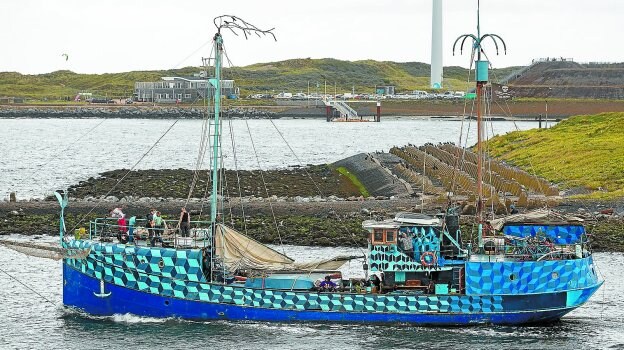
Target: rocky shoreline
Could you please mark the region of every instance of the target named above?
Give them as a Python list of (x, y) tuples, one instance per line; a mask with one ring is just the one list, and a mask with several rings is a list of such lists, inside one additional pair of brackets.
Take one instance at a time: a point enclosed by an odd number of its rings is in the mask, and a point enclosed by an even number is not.
[[(144, 118), (157, 119), (202, 119), (205, 115), (205, 109), (198, 107), (164, 107), (132, 106), (128, 105), (122, 106), (107, 105), (97, 106), (89, 105), (91, 106), (82, 106), (42, 107), (28, 106), (12, 107), (4, 106), (0, 107), (0, 118), (128, 118), (133, 118), (140, 119)], [(247, 118), (251, 119), (268, 118), (280, 118), (276, 112), (253, 108), (231, 107), (222, 110), (223, 116), (235, 118)]]
[[(138, 104), (38, 105), (17, 104), (0, 105), (0, 118), (109, 118), (198, 119), (203, 118), (205, 109), (201, 106), (175, 105), (156, 105), (142, 103)], [(325, 106), (321, 103), (311, 103), (307, 101), (276, 101), (276, 105), (242, 106), (226, 106), (223, 110), (224, 115), (234, 118), (260, 119), (265, 118), (325, 118)], [(381, 106), (382, 117), (391, 116), (412, 116), (457, 117), (463, 114), (463, 101), (419, 100), (404, 101), (396, 100), (383, 100)], [(569, 116), (619, 111), (624, 108), (623, 100), (548, 100), (549, 111), (548, 115), (552, 118), (565, 118)], [(511, 118), (533, 120), (544, 114), (544, 100), (513, 100), (501, 105), (493, 106), (492, 116), (515, 116)], [(354, 103), (349, 104), (362, 116), (374, 116), (376, 112), (376, 103)]]
[[(363, 220), (392, 218), (399, 211), (420, 211), (420, 198), (416, 195), (382, 195), (363, 197), (358, 190), (334, 169), (333, 164), (265, 172), (265, 179), (274, 179), (266, 184), (273, 195), (267, 196), (258, 171), (245, 172), (240, 178), (243, 195), (224, 202), (224, 221), (262, 243), (325, 246), (365, 246), (367, 236), (361, 225)], [(104, 217), (113, 207), (123, 207), (128, 215), (145, 216), (152, 207), (162, 212), (166, 220), (177, 222), (181, 206), (191, 209), (193, 220), (207, 219), (209, 204), (201, 195), (188, 197), (189, 182), (191, 170), (173, 170), (149, 170), (133, 172), (107, 197), (94, 195), (104, 189), (115, 185), (127, 170), (120, 170), (103, 173), (99, 178), (91, 178), (69, 188), (70, 203), (66, 211), (66, 222), (68, 229), (88, 227), (88, 221), (97, 217)], [(565, 199), (555, 210), (584, 218), (589, 232), (593, 237), (593, 248), (597, 251), (624, 252), (624, 201), (607, 202)], [(0, 235), (14, 234), (37, 235), (58, 235), (58, 204), (54, 198), (45, 200), (7, 201), (0, 202)], [(425, 212), (431, 214), (442, 213), (445, 203), (434, 197), (426, 199)], [(465, 240), (470, 236), (472, 217), (467, 210), (463, 216)], [(389, 187), (380, 182), (380, 188), (394, 192), (397, 187)], [(318, 194), (318, 188), (322, 188), (323, 196)], [(383, 182), (381, 176), (374, 181)]]

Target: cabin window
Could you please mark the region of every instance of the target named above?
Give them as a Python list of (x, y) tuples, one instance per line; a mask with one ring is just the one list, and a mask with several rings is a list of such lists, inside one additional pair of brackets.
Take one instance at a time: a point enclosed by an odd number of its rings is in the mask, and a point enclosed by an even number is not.
[(384, 243), (383, 230), (379, 230), (375, 229), (373, 233), (373, 243)]
[(396, 243), (396, 231), (392, 230), (388, 230), (387, 232), (386, 230), (386, 240), (385, 238), (386, 243)]

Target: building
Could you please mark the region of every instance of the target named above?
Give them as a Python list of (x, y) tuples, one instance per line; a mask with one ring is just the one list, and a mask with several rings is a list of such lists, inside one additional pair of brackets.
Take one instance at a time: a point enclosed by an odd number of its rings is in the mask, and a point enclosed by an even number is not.
[(375, 89), (375, 94), (380, 95), (394, 95), (395, 93), (395, 86), (376, 86)]
[[(199, 75), (190, 77), (162, 77), (160, 82), (135, 82), (134, 100), (142, 102), (171, 103), (181, 102), (186, 103), (194, 103), (212, 95), (214, 89), (209, 89), (209, 80)], [(239, 95), (239, 90), (234, 84), (234, 80), (221, 80), (222, 88), (222, 95), (229, 98), (234, 98)]]

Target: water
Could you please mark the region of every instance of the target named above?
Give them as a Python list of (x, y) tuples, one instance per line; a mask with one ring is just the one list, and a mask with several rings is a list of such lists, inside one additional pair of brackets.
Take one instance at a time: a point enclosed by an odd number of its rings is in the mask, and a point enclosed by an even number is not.
[[(347, 349), (423, 349), (436, 348), (459, 349), (599, 349), (624, 347), (624, 330), (622, 312), (624, 305), (620, 292), (624, 286), (621, 276), (624, 260), (624, 254), (599, 253), (594, 256), (600, 272), (607, 282), (586, 305), (565, 316), (561, 322), (548, 326), (530, 327), (487, 326), (432, 328), (401, 325), (372, 325), (246, 322), (213, 321), (209, 322), (193, 322), (176, 319), (157, 319), (126, 315), (117, 315), (110, 317), (94, 317), (61, 307), (61, 262), (29, 257), (0, 246), (0, 335), (1, 349), (188, 349)], [(333, 255), (338, 253), (357, 254), (359, 250), (351, 248), (323, 248), (287, 246), (286, 253), (298, 259), (306, 259), (321, 255)], [(5, 272), (17, 277), (52, 302), (47, 302), (10, 277)], [(352, 263), (346, 266), (345, 273), (353, 275), (360, 273), (361, 263)]]
[[(2, 152), (0, 159), (0, 198), (6, 198), (10, 192), (16, 192), (20, 199), (43, 198), (53, 192), (105, 171), (133, 167), (168, 128), (173, 124), (175, 120), (118, 119), (0, 119), (0, 148)], [(333, 162), (361, 152), (387, 151), (393, 146), (403, 146), (409, 143), (420, 145), (429, 142), (458, 142), (462, 125), (461, 121), (415, 118), (386, 118), (380, 123), (328, 123), (321, 119), (274, 120), (274, 125), (268, 120), (234, 120), (231, 134), (228, 125), (224, 126), (224, 160), (227, 168), (234, 169), (234, 157), (230, 135), (234, 135), (238, 169), (273, 169), (294, 165), (317, 164)], [(199, 149), (202, 120), (180, 120), (136, 168), (141, 169), (179, 168), (194, 169)], [(523, 130), (536, 127), (536, 122), (499, 122), (488, 124), (488, 135), (499, 134), (519, 129)], [(470, 126), (468, 145), (476, 143), (474, 120)], [(282, 134), (297, 156), (295, 157), (277, 130)], [(464, 136), (469, 125), (467, 121), (464, 125)], [(257, 153), (257, 162), (253, 145)]]
[[(156, 319), (127, 315), (108, 317), (94, 317), (62, 307), (61, 263), (23, 255), (0, 246), (0, 349), (196, 349), (214, 348), (225, 349), (427, 349), (432, 348), (467, 349), (587, 349), (624, 348), (623, 307), (621, 271), (624, 267), (624, 254), (598, 253), (595, 258), (600, 271), (607, 282), (587, 304), (568, 315), (558, 324), (539, 327), (514, 327), (488, 326), (432, 328), (397, 325), (387, 326), (371, 325), (245, 322), (192, 322), (176, 319)], [(16, 190), (19, 198), (41, 197), (60, 187), (75, 183), (103, 171), (132, 167), (174, 121), (170, 120), (116, 120), (0, 119), (2, 157), (0, 161), (0, 195)], [(461, 122), (403, 118), (375, 123), (327, 123), (321, 120), (276, 120), (276, 124), (304, 165), (331, 162), (357, 153), (388, 149), (394, 145), (457, 141)], [(270, 122), (262, 120), (233, 121), (239, 168), (275, 168), (299, 164)], [(138, 168), (193, 168), (201, 126), (200, 120), (182, 120), (175, 125), (162, 141)], [(342, 254), (359, 254), (359, 249), (302, 247), (288, 246), (285, 253), (299, 260)], [(512, 122), (494, 122), (491, 127), (496, 134), (517, 129)], [(361, 263), (353, 262), (345, 267), (344, 275), (359, 276)], [(247, 125), (251, 131), (256, 150), (263, 161), (259, 166), (252, 151)], [(226, 164), (232, 168), (233, 153), (226, 148)], [(521, 130), (535, 127), (535, 123), (516, 123)], [(94, 135), (79, 136), (101, 123)], [(16, 276), (41, 296), (5, 274)], [(475, 143), (473, 132), (467, 144)]]

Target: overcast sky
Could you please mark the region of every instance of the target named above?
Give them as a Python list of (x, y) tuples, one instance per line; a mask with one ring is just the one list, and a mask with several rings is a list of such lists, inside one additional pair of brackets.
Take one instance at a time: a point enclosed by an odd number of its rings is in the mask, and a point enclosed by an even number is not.
[[(372, 59), (377, 60), (430, 62), (431, 30), (431, 0), (316, 0), (312, 1), (252, 0), (121, 0), (94, 1), (73, 0), (1, 0), (0, 5), (0, 36), (1, 40), (0, 71), (15, 71), (32, 74), (67, 69), (81, 73), (98, 73), (166, 69), (201, 65), (201, 57), (209, 55), (209, 43), (215, 31), (212, 20), (216, 15), (229, 14), (238, 16), (262, 28), (274, 27), (278, 41), (254, 38), (247, 40), (224, 32), (225, 45), (232, 63), (237, 66), (296, 58), (334, 58), (346, 60)], [(624, 0), (481, 0), (481, 33), (496, 33), (505, 39), (509, 55), (495, 57), (493, 47), (487, 46), (495, 68), (529, 64), (534, 57), (565, 57), (584, 62), (593, 61), (624, 62), (622, 39), (624, 32)], [(452, 57), (452, 43), (459, 34), (476, 32), (476, 0), (444, 0), (443, 10), (444, 24), (444, 65), (468, 65), (469, 55)], [(64, 52), (70, 57), (66, 62)]]

